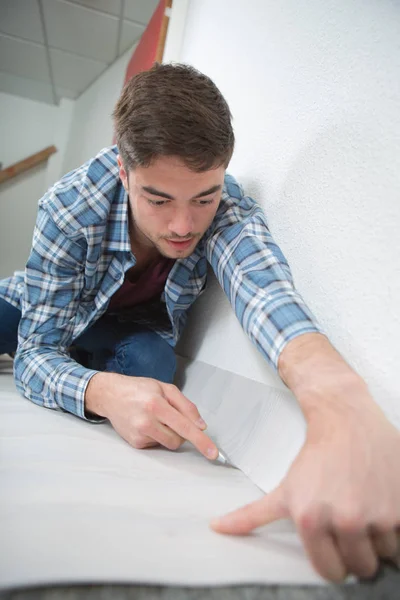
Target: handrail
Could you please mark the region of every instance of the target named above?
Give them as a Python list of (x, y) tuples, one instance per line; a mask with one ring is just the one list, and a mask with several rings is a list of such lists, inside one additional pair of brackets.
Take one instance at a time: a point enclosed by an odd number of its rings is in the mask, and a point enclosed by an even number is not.
[(8, 167), (0, 171), (0, 184), (10, 179), (15, 177), (20, 174), (45, 161), (53, 154), (57, 152), (57, 148), (53, 145), (52, 145)]

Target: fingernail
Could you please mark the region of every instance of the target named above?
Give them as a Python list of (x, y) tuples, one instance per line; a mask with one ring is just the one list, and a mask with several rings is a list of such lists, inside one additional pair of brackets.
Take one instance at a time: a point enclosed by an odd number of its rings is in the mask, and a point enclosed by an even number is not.
[(200, 418), (196, 421), (196, 425), (200, 428), (205, 429), (207, 426), (206, 422), (201, 418)]
[(211, 520), (210, 525), (213, 528), (218, 528), (218, 527), (220, 523), (220, 518), (215, 518)]
[(216, 448), (208, 448), (207, 451), (207, 455), (210, 459), (215, 460), (218, 456), (218, 449)]

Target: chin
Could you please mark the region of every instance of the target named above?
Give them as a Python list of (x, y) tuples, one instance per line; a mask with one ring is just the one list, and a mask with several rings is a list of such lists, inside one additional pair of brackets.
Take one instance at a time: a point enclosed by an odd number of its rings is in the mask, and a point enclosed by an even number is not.
[(160, 253), (165, 257), (173, 259), (181, 259), (189, 257), (194, 252), (195, 246), (194, 247), (188, 250), (183, 251), (175, 250), (177, 251), (172, 250), (168, 251), (161, 251), (161, 249), (160, 248)]

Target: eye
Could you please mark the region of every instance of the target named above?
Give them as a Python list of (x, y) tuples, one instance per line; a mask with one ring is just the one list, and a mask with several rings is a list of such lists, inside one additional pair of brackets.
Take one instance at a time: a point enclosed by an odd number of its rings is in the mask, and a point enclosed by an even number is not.
[(213, 203), (214, 199), (209, 199), (211, 200), (200, 200), (199, 199), (198, 204), (203, 205), (209, 205)]
[(147, 201), (150, 205), (155, 206), (162, 206), (168, 202), (164, 200), (160, 200), (154, 201), (156, 200), (151, 200), (150, 198), (146, 198)]

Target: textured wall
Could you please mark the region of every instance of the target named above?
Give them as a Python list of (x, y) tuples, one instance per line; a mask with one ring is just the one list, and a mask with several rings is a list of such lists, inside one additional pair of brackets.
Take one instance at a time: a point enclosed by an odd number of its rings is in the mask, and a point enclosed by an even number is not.
[[(237, 140), (237, 148), (229, 170), (264, 207), (272, 232), (289, 260), (297, 286), (337, 347), (368, 381), (374, 394), (394, 420), (400, 424), (400, 208), (400, 4), (389, 0), (310, 0), (306, 2), (265, 0), (190, 0), (181, 60), (192, 64), (212, 77), (225, 95), (232, 109)], [(196, 307), (180, 351), (187, 355), (266, 383), (278, 381), (242, 332), (219, 286), (213, 283)]]

